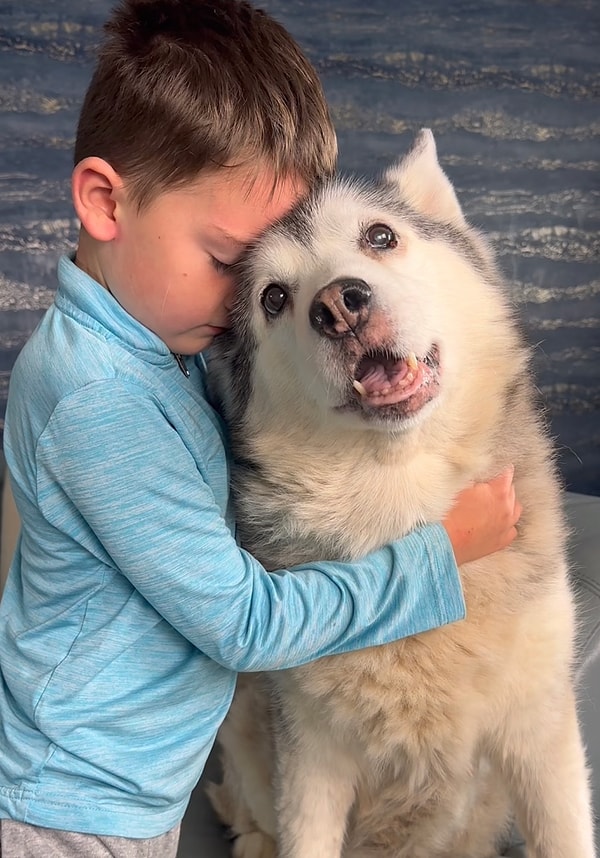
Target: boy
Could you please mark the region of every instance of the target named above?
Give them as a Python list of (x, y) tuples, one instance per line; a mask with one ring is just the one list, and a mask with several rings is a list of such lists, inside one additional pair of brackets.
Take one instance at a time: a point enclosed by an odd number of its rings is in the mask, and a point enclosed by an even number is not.
[(456, 566), (510, 544), (520, 512), (509, 474), (465, 492), (443, 525), (430, 525), (352, 565), (327, 562), (270, 574), (235, 544), (229, 511), (224, 429), (205, 396), (205, 366), (200, 354), (227, 325), (233, 287), (230, 268), (250, 242), (335, 165), (335, 139), (317, 76), (287, 33), (266, 15), (237, 0), (126, 0), (107, 24), (107, 36), (83, 106), (77, 135), (72, 191), (81, 231), (75, 259), (59, 261), (57, 299), (20, 355), (13, 372), (6, 423), (6, 456), (23, 527), (0, 611), (0, 809), (3, 856), (175, 856), (180, 820), (232, 697), (236, 671), (288, 668), (320, 656), (383, 643), (463, 618), (464, 605)]

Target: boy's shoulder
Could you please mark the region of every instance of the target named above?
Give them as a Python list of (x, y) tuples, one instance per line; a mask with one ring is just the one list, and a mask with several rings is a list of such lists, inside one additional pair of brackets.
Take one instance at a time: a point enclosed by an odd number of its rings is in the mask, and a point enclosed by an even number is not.
[(118, 389), (129, 390), (139, 399), (144, 398), (166, 404), (177, 399), (178, 381), (185, 380), (186, 386), (200, 398), (205, 397), (205, 364), (202, 356), (186, 360), (191, 377), (185, 378), (175, 357), (159, 337), (128, 314), (101, 285), (91, 281), (91, 291), (74, 292), (60, 282), (53, 302), (18, 355), (11, 373), (7, 408), (15, 415), (19, 409), (34, 408), (42, 421), (47, 419), (60, 402), (68, 398), (80, 400), (82, 410), (95, 405), (99, 407), (103, 397), (110, 406), (110, 400)]

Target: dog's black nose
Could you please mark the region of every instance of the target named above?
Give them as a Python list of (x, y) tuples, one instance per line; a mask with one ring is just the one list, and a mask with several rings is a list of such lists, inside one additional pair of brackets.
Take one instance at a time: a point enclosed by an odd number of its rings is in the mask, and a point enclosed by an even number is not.
[(321, 335), (333, 338), (340, 338), (354, 332), (368, 320), (372, 291), (368, 284), (364, 280), (353, 278), (341, 278), (333, 281), (319, 291), (312, 302), (309, 313), (311, 326)]

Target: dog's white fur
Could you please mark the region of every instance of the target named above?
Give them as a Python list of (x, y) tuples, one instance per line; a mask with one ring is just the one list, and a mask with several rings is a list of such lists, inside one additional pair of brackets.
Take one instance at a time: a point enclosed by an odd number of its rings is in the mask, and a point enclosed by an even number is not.
[[(383, 856), (398, 858), (485, 858), (496, 855), (513, 813), (526, 839), (529, 858), (594, 858), (588, 783), (572, 688), (574, 613), (565, 560), (565, 528), (549, 442), (536, 413), (528, 361), (487, 242), (466, 223), (450, 183), (438, 164), (433, 136), (424, 129), (409, 154), (384, 176), (386, 206), (369, 186), (333, 181), (305, 205), (302, 218), (277, 224), (250, 255), (244, 294), (237, 312), (238, 340), (253, 341), (245, 407), (235, 392), (235, 333), (221, 340), (214, 368), (238, 457), (260, 468), (240, 467), (234, 475), (243, 543), (271, 569), (315, 559), (358, 557), (425, 522), (441, 520), (458, 492), (473, 480), (488, 479), (513, 461), (517, 492), (524, 509), (516, 542), (508, 549), (462, 568), (467, 620), (387, 645), (264, 676), (241, 677), (233, 706), (219, 736), (224, 762), (224, 782), (209, 789), (213, 805), (237, 837), (232, 852), (238, 858), (323, 858)], [(308, 318), (316, 292), (339, 277), (361, 278), (373, 291), (373, 308), (363, 335), (369, 349), (392, 339), (399, 353), (423, 355), (436, 343), (441, 365), (438, 396), (401, 420), (379, 418), (376, 408), (363, 410), (348, 377), (348, 357), (340, 355), (340, 341), (318, 335)], [(289, 284), (293, 294), (278, 318), (267, 318), (259, 297), (272, 282)], [(398, 238), (398, 246), (381, 252), (360, 244), (366, 224), (389, 224)], [(356, 400), (350, 411), (342, 407), (350, 396)]]

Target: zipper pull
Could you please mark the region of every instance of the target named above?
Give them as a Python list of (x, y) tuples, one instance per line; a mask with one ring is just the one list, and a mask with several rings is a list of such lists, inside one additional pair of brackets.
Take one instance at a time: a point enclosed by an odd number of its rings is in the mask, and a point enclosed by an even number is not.
[(190, 377), (190, 373), (182, 355), (176, 353), (172, 353), (176, 361), (179, 368), (184, 375), (188, 378)]

